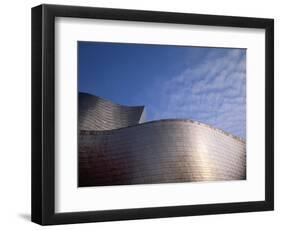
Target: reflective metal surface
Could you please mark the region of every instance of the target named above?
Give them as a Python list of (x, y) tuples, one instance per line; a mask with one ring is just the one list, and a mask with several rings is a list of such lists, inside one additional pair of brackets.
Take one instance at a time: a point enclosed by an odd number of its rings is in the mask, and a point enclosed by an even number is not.
[(85, 93), (79, 93), (79, 122), (80, 130), (109, 130), (134, 125), (145, 119), (144, 114), (144, 106), (126, 106), (115, 104), (110, 101), (103, 99), (102, 98)]
[[(197, 122), (189, 120), (159, 120), (112, 130), (86, 130), (80, 129), (79, 144), (79, 186), (123, 185), (134, 184), (166, 183), (179, 182), (214, 181), (233, 180), (239, 180), (246, 179), (246, 146), (245, 141), (213, 127)], [(91, 117), (95, 124), (97, 117)]]

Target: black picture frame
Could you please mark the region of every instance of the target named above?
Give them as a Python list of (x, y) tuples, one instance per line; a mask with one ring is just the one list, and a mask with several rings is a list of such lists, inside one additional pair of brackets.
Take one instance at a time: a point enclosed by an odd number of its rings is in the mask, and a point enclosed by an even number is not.
[[(33, 222), (43, 225), (63, 224), (122, 220), (187, 216), (258, 211), (274, 210), (274, 20), (270, 19), (192, 14), (118, 9), (54, 5), (40, 5), (32, 8), (32, 207), (31, 211)], [(244, 202), (179, 206), (114, 210), (61, 213), (55, 213), (55, 114), (55, 62), (55, 51), (54, 42), (55, 32), (54, 28), (55, 22), (55, 17), (63, 17), (118, 20), (146, 22), (203, 25), (249, 28), (260, 28), (265, 29), (265, 94), (265, 124), (265, 200)]]

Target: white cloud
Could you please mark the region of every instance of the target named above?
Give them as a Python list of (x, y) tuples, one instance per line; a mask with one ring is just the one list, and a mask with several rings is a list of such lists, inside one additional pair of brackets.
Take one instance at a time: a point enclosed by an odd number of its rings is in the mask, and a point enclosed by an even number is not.
[(155, 117), (159, 118), (182, 118), (198, 120), (202, 122), (210, 124), (238, 136), (245, 137), (246, 121), (246, 59), (245, 50), (239, 49), (230, 49), (217, 56), (212, 51), (205, 55), (205, 56), (197, 66), (189, 66), (178, 75), (164, 83), (161, 90), (162, 102), (159, 103), (159, 111), (153, 111)]

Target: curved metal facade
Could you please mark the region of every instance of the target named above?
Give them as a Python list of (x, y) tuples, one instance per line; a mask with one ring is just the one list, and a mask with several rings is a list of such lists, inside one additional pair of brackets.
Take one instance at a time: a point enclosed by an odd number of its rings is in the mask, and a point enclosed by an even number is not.
[(109, 130), (134, 125), (139, 123), (144, 119), (144, 106), (126, 106), (115, 104), (110, 101), (101, 98), (90, 94), (84, 93), (79, 93), (79, 122), (80, 130)]
[(162, 183), (208, 181), (233, 180), (246, 179), (246, 146), (245, 141), (213, 127), (197, 122), (189, 120), (160, 120), (117, 129), (100, 131), (96, 130), (80, 130), (79, 145), (79, 186), (96, 186)]

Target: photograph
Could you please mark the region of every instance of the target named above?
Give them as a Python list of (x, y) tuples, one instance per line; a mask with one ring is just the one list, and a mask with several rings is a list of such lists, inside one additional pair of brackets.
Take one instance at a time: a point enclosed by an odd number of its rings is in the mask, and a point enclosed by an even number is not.
[(116, 8), (41, 4), (32, 8), (31, 32), (31, 103), (32, 107), (31, 144), (31, 183), (31, 221), (41, 225), (48, 225), (179, 217), (267, 211), (274, 211), (274, 18), (232, 14), (209, 14), (185, 12), (161, 11), (150, 9)]
[(246, 83), (247, 73), (246, 69), (247, 49), (236, 47), (204, 47), (156, 44), (121, 43), (88, 41), (77, 41), (78, 121), (78, 187), (126, 185), (172, 183), (219, 182), (239, 180), (246, 180), (246, 130)]

